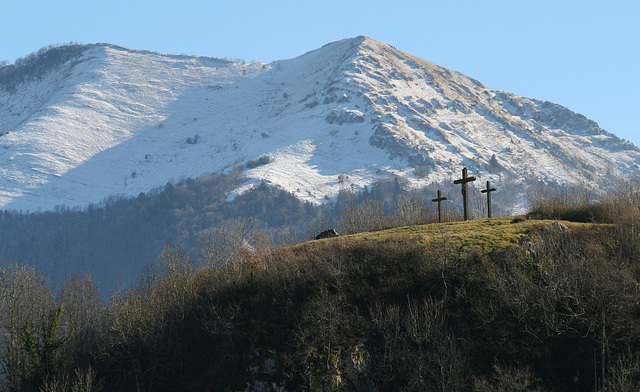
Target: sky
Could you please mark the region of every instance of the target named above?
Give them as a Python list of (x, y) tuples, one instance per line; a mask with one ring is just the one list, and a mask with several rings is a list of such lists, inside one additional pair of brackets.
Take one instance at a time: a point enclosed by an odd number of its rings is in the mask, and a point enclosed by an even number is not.
[(96, 2), (80, 0), (3, 0), (0, 16), (0, 60), (13, 61), (50, 44), (79, 43), (109, 43), (136, 49), (142, 49), (174, 54), (185, 54), (265, 62), (296, 57), (333, 41), (364, 35), (418, 57), (457, 71), (476, 79), (487, 87), (562, 105), (597, 122), (600, 127), (640, 147), (640, 1), (622, 0), (455, 1), (429, 0), (361, 1), (239, 0), (219, 1), (115, 0)]

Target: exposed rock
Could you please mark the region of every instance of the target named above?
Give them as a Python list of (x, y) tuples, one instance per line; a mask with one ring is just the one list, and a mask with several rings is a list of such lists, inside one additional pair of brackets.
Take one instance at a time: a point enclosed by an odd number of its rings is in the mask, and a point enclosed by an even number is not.
[(355, 110), (348, 110), (344, 109), (342, 110), (335, 109), (333, 112), (326, 116), (325, 121), (330, 124), (334, 124), (335, 123), (339, 125), (348, 124), (360, 123), (364, 123), (364, 117), (362, 112)]
[(339, 233), (334, 229), (330, 229), (325, 231), (324, 231), (317, 235), (314, 239), (315, 240), (323, 239), (327, 238), (331, 238), (339, 236)]
[(569, 232), (570, 230), (564, 223), (557, 221), (553, 223), (551, 225), (554, 230), (561, 232)]

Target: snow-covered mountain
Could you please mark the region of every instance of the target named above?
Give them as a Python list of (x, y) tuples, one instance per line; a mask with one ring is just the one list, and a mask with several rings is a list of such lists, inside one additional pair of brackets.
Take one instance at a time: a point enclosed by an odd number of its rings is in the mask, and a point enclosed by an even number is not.
[(601, 188), (614, 179), (640, 175), (640, 149), (599, 128), (596, 123), (557, 104), (530, 99), (487, 88), (469, 77), (420, 59), (363, 36), (336, 42), (292, 59), (268, 63), (239, 63), (218, 59), (156, 53), (103, 44), (54, 49), (19, 66), (0, 69), (0, 209), (31, 211), (52, 209), (59, 205), (83, 207), (115, 194), (135, 196), (181, 178), (226, 171), (243, 164), (249, 180), (229, 198), (263, 182), (289, 190), (302, 199), (319, 203), (329, 200), (345, 187), (359, 189), (382, 177), (396, 175), (407, 179), (411, 187), (454, 180), (464, 165), (478, 178), (499, 184), (509, 178), (512, 183), (532, 179), (561, 184), (587, 183)]

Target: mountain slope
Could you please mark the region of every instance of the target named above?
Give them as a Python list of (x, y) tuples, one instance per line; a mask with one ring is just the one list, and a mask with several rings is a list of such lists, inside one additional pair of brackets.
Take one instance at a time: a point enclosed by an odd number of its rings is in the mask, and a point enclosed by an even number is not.
[(561, 184), (587, 183), (599, 188), (620, 177), (639, 175), (640, 149), (600, 129), (596, 123), (561, 106), (492, 90), (461, 74), (414, 57), (364, 36), (332, 43), (291, 60), (246, 64), (202, 57), (178, 56), (128, 49), (106, 44), (87, 45), (73, 57), (21, 82), (10, 84), (0, 71), (0, 208), (19, 210), (53, 209), (57, 205), (84, 207), (114, 194), (134, 196), (179, 178), (226, 171), (244, 163), (248, 181), (229, 197), (264, 182), (287, 189), (303, 200), (323, 203), (345, 188), (359, 189), (391, 174), (407, 179), (410, 186), (452, 182), (463, 165), (481, 179), (514, 186), (532, 179)]

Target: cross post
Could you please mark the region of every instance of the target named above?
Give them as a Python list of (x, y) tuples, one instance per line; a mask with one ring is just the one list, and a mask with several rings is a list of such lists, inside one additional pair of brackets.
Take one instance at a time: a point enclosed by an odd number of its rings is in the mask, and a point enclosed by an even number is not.
[(467, 177), (467, 168), (465, 167), (462, 171), (462, 178), (454, 181), (454, 184), (461, 184), (462, 186), (463, 205), (464, 211), (464, 221), (469, 220), (468, 209), (468, 190), (467, 183), (477, 180), (475, 177)]
[(441, 190), (438, 190), (437, 193), (437, 198), (433, 199), (432, 198), (432, 202), (437, 202), (438, 214), (438, 223), (440, 223), (442, 222), (442, 218), (441, 211), (442, 210), (441, 206), (441, 202), (448, 199), (446, 197), (442, 197), (441, 194)]
[(486, 181), (486, 189), (482, 190), (481, 189), (481, 193), (486, 193), (487, 195), (488, 217), (488, 218), (492, 218), (491, 199), (491, 192), (496, 191), (496, 188), (491, 188), (490, 181)]

